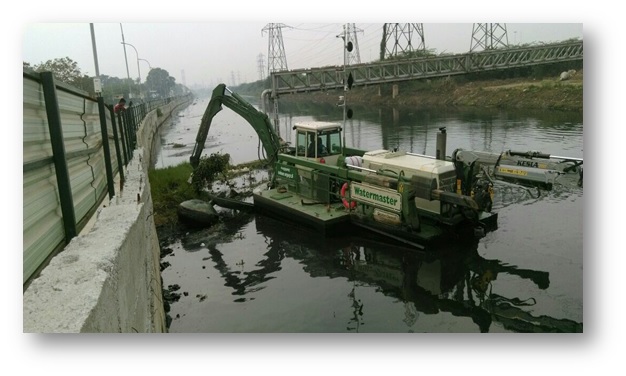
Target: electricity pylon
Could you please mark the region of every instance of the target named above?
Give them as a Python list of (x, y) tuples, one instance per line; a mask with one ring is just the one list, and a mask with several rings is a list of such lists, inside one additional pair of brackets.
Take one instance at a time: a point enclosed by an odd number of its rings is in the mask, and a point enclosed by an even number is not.
[[(262, 30), (262, 35), (264, 31), (268, 31), (269, 38), (268, 41), (268, 76), (271, 76), (272, 72), (288, 70), (281, 29), (288, 26), (282, 24), (269, 23)], [(278, 102), (278, 98), (273, 92), (272, 97), (274, 112), (274, 128), (280, 136)]]
[(265, 63), (264, 56), (261, 52), (257, 57), (257, 62), (258, 70), (259, 80), (264, 80), (265, 76)]
[(348, 52), (347, 59), (347, 65), (360, 64), (361, 62), (358, 44), (357, 36), (356, 32), (361, 32), (364, 30), (357, 29), (354, 23), (350, 23), (345, 26), (347, 28), (346, 32), (347, 38), (346, 44), (348, 42), (352, 42), (353, 46), (353, 50), (350, 52)]
[(507, 48), (508, 46), (508, 37), (506, 28), (506, 24), (492, 23), (475, 23), (473, 25), (472, 38), (470, 48), (470, 53), (479, 50), (492, 50), (500, 47)]
[(267, 30), (269, 36), (268, 43), (268, 75), (277, 71), (288, 70), (287, 63), (282, 36), (282, 31), (281, 29), (288, 26), (283, 24), (269, 23), (262, 29), (262, 33)]
[[(423, 24), (419, 23), (404, 24), (396, 23), (385, 23), (383, 26), (383, 33), (380, 52), (380, 61), (390, 57), (396, 57), (402, 55), (409, 55), (410, 53), (418, 51), (425, 52), (425, 42), (423, 30)], [(389, 48), (390, 42), (393, 42), (393, 46)]]

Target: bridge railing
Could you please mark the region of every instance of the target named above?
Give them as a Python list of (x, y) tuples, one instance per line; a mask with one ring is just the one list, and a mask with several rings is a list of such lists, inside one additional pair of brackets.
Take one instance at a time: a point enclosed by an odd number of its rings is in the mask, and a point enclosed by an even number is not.
[[(401, 59), (365, 64), (358, 64), (347, 66), (347, 71), (352, 74), (354, 82), (353, 86), (389, 83), (411, 80), (441, 77), (486, 71), (515, 68), (536, 65), (579, 60), (583, 60), (583, 41), (578, 41), (561, 43), (491, 50), (472, 53), (427, 57), (411, 59)], [(343, 66), (329, 66), (319, 68), (274, 72), (271, 75), (273, 94), (276, 95), (343, 88)]]

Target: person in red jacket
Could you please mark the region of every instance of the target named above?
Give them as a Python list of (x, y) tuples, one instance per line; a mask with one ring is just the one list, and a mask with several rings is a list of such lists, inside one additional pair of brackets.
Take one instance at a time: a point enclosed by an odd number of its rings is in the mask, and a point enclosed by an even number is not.
[(125, 105), (126, 103), (125, 99), (123, 98), (121, 98), (118, 103), (114, 107), (114, 111), (116, 114), (120, 112), (121, 111), (125, 111), (126, 109)]

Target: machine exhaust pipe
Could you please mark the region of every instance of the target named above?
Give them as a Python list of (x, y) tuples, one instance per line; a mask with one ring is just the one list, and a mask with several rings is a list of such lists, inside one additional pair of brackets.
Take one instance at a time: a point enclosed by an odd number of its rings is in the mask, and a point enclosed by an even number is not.
[(442, 128), (439, 128), (440, 133), (437, 133), (436, 148), (436, 159), (441, 160), (445, 160), (446, 158), (446, 143), (447, 139), (446, 128), (444, 127), (440, 127)]
[(266, 106), (266, 104), (269, 104), (269, 98), (272, 92), (272, 89), (267, 89), (263, 91), (261, 95), (261, 107), (263, 112), (266, 113), (267, 113)]

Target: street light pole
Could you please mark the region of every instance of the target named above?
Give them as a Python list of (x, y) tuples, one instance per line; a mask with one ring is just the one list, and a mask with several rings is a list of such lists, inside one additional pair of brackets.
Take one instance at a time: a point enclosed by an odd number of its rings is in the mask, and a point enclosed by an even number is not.
[(140, 59), (138, 60), (145, 61), (148, 65), (151, 70), (152, 69), (151, 65), (149, 61), (145, 59)]
[(140, 59), (139, 58), (137, 50), (132, 44), (124, 42), (120, 42), (124, 45), (128, 45), (132, 47), (135, 50), (137, 58), (137, 62), (139, 81), (139, 86), (140, 98), (141, 96), (141, 78), (139, 62)]
[(93, 54), (94, 58), (96, 78), (94, 80), (94, 91), (98, 97), (102, 95), (101, 86), (99, 68), (97, 53), (95, 34), (94, 27), (93, 23), (90, 23), (90, 25), (92, 44)]
[(129, 80), (129, 89), (128, 87), (129, 93), (128, 91), (129, 100), (132, 96), (131, 91), (130, 81), (130, 77), (128, 65), (127, 58), (126, 50), (124, 40), (124, 36), (122, 24), (120, 23), (121, 34), (122, 38), (122, 43), (124, 46), (124, 52), (126, 67), (127, 72), (127, 76)]
[[(138, 59), (145, 62), (148, 64), (150, 70), (149, 73), (152, 69), (151, 65), (149, 61), (145, 59)], [(148, 99), (151, 99), (151, 95), (152, 95), (151, 91), (151, 87), (148, 87), (149, 90), (148, 95)], [(146, 84), (148, 84), (147, 75), (146, 77)]]

